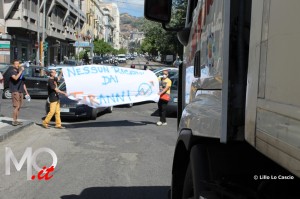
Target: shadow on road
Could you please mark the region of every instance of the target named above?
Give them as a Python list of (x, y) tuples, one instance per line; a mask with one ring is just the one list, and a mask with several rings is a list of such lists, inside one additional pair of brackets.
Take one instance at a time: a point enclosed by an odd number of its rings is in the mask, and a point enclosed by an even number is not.
[(7, 124), (12, 125), (12, 120), (1, 120), (2, 123), (6, 123)]
[(106, 121), (88, 122), (77, 123), (67, 124), (63, 125), (67, 128), (79, 128), (96, 127), (116, 127), (133, 126), (137, 126), (152, 125), (156, 125), (156, 123), (148, 121), (139, 121), (121, 120), (118, 120), (114, 121)]
[(79, 194), (81, 195), (69, 195), (61, 196), (61, 199), (167, 199), (168, 197), (168, 193), (169, 187), (167, 186), (154, 186), (152, 187), (93, 187), (85, 189)]
[[(169, 118), (177, 118), (177, 113), (175, 112), (168, 112), (167, 110), (167, 114), (166, 117)], [(159, 116), (159, 110), (158, 109), (154, 111), (151, 115), (152, 116), (160, 117)]]

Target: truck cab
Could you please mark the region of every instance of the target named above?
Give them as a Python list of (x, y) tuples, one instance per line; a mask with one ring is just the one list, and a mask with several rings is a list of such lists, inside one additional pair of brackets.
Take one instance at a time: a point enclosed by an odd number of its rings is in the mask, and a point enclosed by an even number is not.
[(300, 166), (300, 108), (298, 87), (300, 79), (296, 76), (300, 75), (299, 62), (296, 55), (297, 50), (300, 45), (300, 26), (295, 25), (299, 18), (298, 9), (300, 5), (299, 1), (254, 0), (250, 1), (230, 0), (190, 0), (180, 2), (186, 5), (185, 27), (168, 28), (167, 24), (171, 21), (171, 17), (177, 2), (170, 0), (163, 1), (158, 9), (154, 1), (145, 0), (145, 17), (150, 20), (160, 22), (166, 30), (177, 31), (178, 39), (184, 46), (183, 62), (179, 69), (178, 106), (178, 136), (173, 161), (171, 198), (296, 198), (300, 196), (299, 188)]

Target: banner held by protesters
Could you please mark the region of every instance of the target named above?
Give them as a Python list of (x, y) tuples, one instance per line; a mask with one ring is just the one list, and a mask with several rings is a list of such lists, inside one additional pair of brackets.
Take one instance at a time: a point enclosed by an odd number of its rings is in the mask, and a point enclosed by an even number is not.
[(69, 98), (73, 100), (79, 101), (79, 103), (88, 105), (92, 107), (104, 107), (148, 101), (152, 101), (157, 102), (159, 98), (159, 84), (156, 76), (151, 70), (140, 70), (115, 66), (95, 65), (84, 65), (86, 66), (68, 67), (63, 67), (63, 72)]

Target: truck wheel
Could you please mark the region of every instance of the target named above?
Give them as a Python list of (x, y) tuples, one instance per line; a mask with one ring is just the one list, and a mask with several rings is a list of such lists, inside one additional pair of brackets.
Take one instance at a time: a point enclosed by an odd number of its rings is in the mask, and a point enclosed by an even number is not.
[[(196, 187), (194, 186), (193, 179), (193, 174), (190, 163), (187, 169), (186, 175), (184, 180), (183, 191), (182, 199), (196, 199), (200, 198), (213, 199), (219, 199), (219, 198), (214, 192), (203, 186), (201, 191), (201, 193), (195, 193), (196, 191)], [(204, 179), (203, 179), (204, 181), (206, 180)]]
[(280, 181), (270, 180), (266, 181), (262, 180), (256, 180), (252, 179), (257, 175), (263, 174), (267, 176), (275, 176), (284, 175), (286, 172), (272, 161), (256, 151), (253, 147), (245, 143), (240, 143), (222, 144), (218, 143), (204, 144), (201, 143), (192, 147), (189, 156), (188, 164), (183, 182), (182, 191), (182, 199), (189, 198), (193, 198), (197, 199), (202, 198), (212, 199), (227, 198), (285, 198), (283, 197), (276, 197), (283, 193), (286, 195), (299, 195), (299, 189), (293, 187), (299, 187), (299, 183), (295, 180), (291, 181), (291, 185), (285, 186)]
[(189, 164), (187, 169), (184, 181), (183, 188), (183, 192), (182, 199), (195, 198), (194, 195), (193, 190), (194, 190), (192, 175), (191, 165)]
[[(182, 195), (182, 199), (189, 199), (193, 198), (196, 199), (201, 198), (216, 199), (220, 198), (204, 183), (209, 182), (209, 160), (206, 153), (205, 146), (199, 145), (198, 146), (194, 146), (191, 151), (191, 158), (188, 165), (184, 181)], [(193, 155), (197, 157), (197, 159), (192, 159)], [(193, 166), (197, 168), (193, 169), (192, 168)], [(193, 184), (196, 183), (196, 185)]]
[(7, 89), (4, 89), (3, 94), (3, 98), (6, 99), (11, 99), (12, 97), (12, 95), (10, 91), (9, 92), (9, 88), (5, 88)]

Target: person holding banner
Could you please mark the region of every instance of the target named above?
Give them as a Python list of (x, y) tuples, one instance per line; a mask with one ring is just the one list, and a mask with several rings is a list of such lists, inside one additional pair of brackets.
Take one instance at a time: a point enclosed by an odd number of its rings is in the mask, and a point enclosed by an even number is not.
[(56, 76), (56, 72), (53, 68), (53, 70), (50, 70), (50, 76), (48, 80), (48, 96), (50, 103), (50, 110), (45, 119), (44, 121), (43, 119), (42, 125), (44, 128), (49, 129), (49, 123), (53, 116), (54, 114), (55, 116), (55, 128), (59, 129), (63, 129), (66, 128), (61, 125), (60, 111), (60, 108), (59, 93), (67, 96), (67, 94), (65, 92), (61, 91), (57, 88), (58, 84), (58, 82), (61, 78), (63, 73), (62, 70), (60, 74), (57, 78)]
[(13, 126), (22, 125), (23, 123), (17, 120), (18, 118), (19, 112), (23, 102), (23, 94), (24, 92), (29, 96), (26, 86), (24, 82), (25, 80), (22, 74), (24, 70), (24, 68), (17, 59), (13, 63), (13, 69), (11, 70), (9, 84), (9, 88), (12, 95), (13, 113), (13, 119), (12, 124)]
[(172, 82), (168, 77), (168, 72), (169, 71), (165, 70), (163, 72), (163, 77), (159, 78), (159, 86), (160, 92), (158, 93), (160, 97), (159, 101), (158, 102), (158, 106), (160, 119), (157, 123), (158, 126), (167, 125), (166, 118), (166, 111), (167, 105), (170, 100), (170, 93)]

